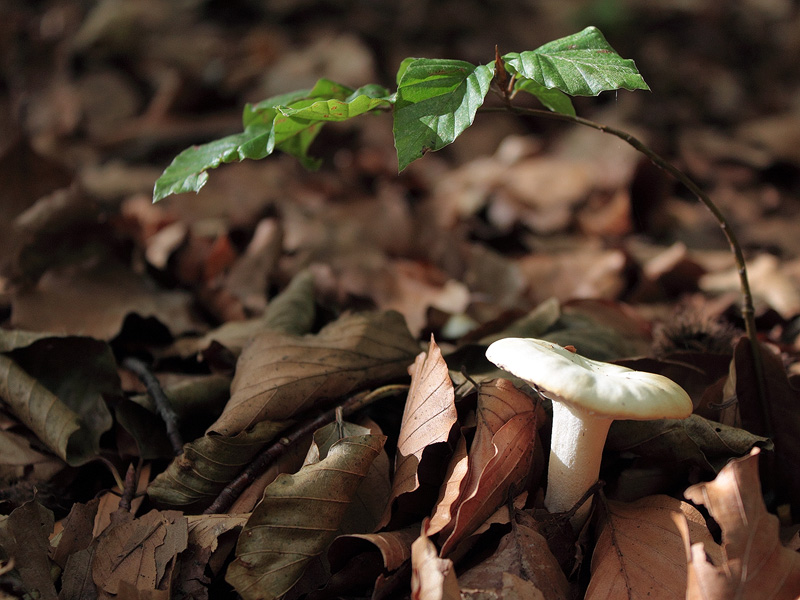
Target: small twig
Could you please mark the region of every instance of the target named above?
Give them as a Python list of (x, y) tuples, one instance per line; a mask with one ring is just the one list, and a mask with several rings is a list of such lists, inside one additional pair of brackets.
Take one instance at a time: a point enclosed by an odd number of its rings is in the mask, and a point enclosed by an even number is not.
[(137, 486), (137, 470), (131, 462), (127, 470), (123, 487), (121, 488), (122, 492), (120, 498), (118, 506), (119, 510), (130, 512), (133, 498), (134, 498)]
[(178, 420), (169, 400), (159, 382), (147, 364), (135, 357), (127, 357), (122, 362), (123, 367), (133, 372), (145, 386), (148, 394), (152, 399), (159, 415), (165, 424), (168, 437), (175, 457), (183, 454), (183, 440), (178, 427)]
[(351, 397), (341, 405), (334, 407), (319, 414), (312, 419), (301, 422), (284, 435), (267, 447), (232, 481), (224, 488), (210, 506), (204, 510), (204, 514), (217, 514), (224, 513), (250, 484), (254, 482), (267, 468), (271, 464), (285, 453), (287, 449), (304, 437), (312, 433), (319, 428), (327, 424), (344, 418), (362, 409), (375, 401), (398, 392), (408, 390), (408, 385), (395, 384), (381, 387), (369, 393), (361, 394)]
[(484, 107), (479, 110), (486, 112), (494, 112), (509, 111), (519, 115), (532, 116), (584, 125), (599, 131), (613, 135), (626, 142), (649, 159), (655, 165), (665, 171), (682, 184), (711, 212), (725, 236), (735, 260), (739, 276), (742, 299), (740, 311), (745, 325), (745, 329), (753, 354), (753, 365), (756, 378), (759, 403), (766, 426), (765, 436), (771, 437), (773, 430), (771, 412), (768, 400), (755, 321), (753, 301), (747, 275), (745, 259), (741, 247), (727, 219), (704, 191), (688, 176), (630, 133), (580, 117), (544, 110), (507, 105), (502, 107)]

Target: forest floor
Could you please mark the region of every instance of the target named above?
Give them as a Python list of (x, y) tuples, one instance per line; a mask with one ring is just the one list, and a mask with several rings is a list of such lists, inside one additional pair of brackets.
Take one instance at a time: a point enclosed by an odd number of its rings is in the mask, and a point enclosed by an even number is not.
[[(376, 598), (529, 597), (560, 598), (679, 597), (686, 591), (688, 542), (702, 541), (716, 568), (694, 553), (688, 585), (714, 585), (711, 597), (798, 597), (800, 536), (800, 183), (800, 5), (789, 0), (703, 1), (388, 2), (99, 0), (6, 1), (0, 9), (0, 559), (0, 597), (79, 598)], [(355, 88), (371, 82), (395, 89), (395, 73), (405, 57), (453, 58), (486, 65), (499, 53), (528, 50), (595, 24), (623, 57), (633, 59), (652, 91), (610, 92), (574, 100), (578, 115), (630, 131), (689, 175), (725, 214), (747, 257), (763, 379), (754, 370), (754, 350), (744, 338), (739, 278), (733, 255), (716, 219), (691, 194), (622, 140), (580, 126), (487, 111), (449, 147), (421, 158), (398, 175), (390, 115), (370, 115), (326, 127), (310, 148), (323, 165), (312, 173), (287, 154), (221, 166), (201, 191), (152, 202), (153, 183), (181, 149), (239, 132), (243, 105), (330, 79)], [(610, 431), (591, 520), (577, 532), (542, 509), (550, 431), (550, 400), (485, 360), (488, 343), (508, 336), (544, 338), (595, 359), (666, 375), (687, 389), (695, 411), (686, 421), (616, 422)], [(222, 490), (267, 449), (268, 464), (233, 492)], [(743, 566), (733, 558), (749, 546), (762, 561)], [(166, 422), (152, 398), (160, 389), (169, 400)], [(732, 503), (746, 518), (725, 512)]]

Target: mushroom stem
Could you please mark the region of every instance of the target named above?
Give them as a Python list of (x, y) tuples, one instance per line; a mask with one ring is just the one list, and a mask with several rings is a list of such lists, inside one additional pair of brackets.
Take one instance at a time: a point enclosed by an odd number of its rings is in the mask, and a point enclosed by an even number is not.
[[(598, 479), (603, 449), (609, 429), (613, 419), (595, 415), (562, 402), (555, 398), (553, 402), (553, 414), (547, 490), (544, 503), (546, 508), (552, 513), (566, 512), (572, 508)], [(571, 525), (577, 530), (586, 522), (592, 502), (586, 501), (576, 512), (570, 520)]]

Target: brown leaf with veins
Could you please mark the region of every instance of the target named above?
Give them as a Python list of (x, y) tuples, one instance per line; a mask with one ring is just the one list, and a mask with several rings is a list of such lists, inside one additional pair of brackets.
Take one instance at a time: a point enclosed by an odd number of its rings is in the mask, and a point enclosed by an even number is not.
[(754, 448), (748, 456), (734, 460), (724, 467), (713, 481), (694, 485), (685, 491), (686, 499), (705, 505), (722, 530), (722, 556), (716, 560), (709, 560), (703, 543), (692, 543), (689, 535), (683, 535), (689, 566), (689, 586), (686, 598), (693, 600), (719, 600), (731, 598), (746, 598), (750, 600), (793, 600), (800, 597), (800, 554), (782, 546), (779, 538), (777, 517), (767, 512), (761, 493), (758, 470), (758, 448)]
[(474, 531), (505, 502), (512, 491), (519, 492), (531, 466), (535, 445), (537, 417), (535, 404), (529, 396), (516, 389), (509, 380), (498, 379), (481, 385), (478, 400), (476, 433), (469, 453), (469, 464), (467, 478), (453, 518), (442, 533), (444, 541), (441, 551), (442, 557), (450, 554), (463, 539)]
[(673, 515), (684, 515), (688, 526), (696, 537), (702, 537), (709, 552), (718, 556), (719, 552), (699, 512), (689, 504), (664, 495), (647, 496), (633, 503), (608, 501), (607, 518), (599, 537), (592, 556), (591, 578), (585, 598), (590, 600), (628, 598), (683, 598), (686, 586), (685, 554), (678, 529), (673, 522)]
[(162, 511), (153, 510), (142, 517), (119, 524), (109, 530), (99, 540), (92, 565), (92, 578), (101, 592), (100, 597), (109, 598), (122, 593), (125, 585), (131, 585), (142, 591), (168, 590), (178, 554), (187, 548), (188, 532), (187, 518), (177, 511)]
[(402, 495), (414, 492), (420, 487), (418, 469), (424, 450), (431, 445), (440, 442), (446, 442), (457, 419), (454, 390), (447, 365), (438, 346), (432, 337), (427, 352), (419, 353), (414, 363), (409, 369), (412, 379), (400, 427), (395, 463), (394, 478), (390, 500), (380, 526), (384, 526), (389, 522), (392, 503)]
[(369, 385), (401, 377), (418, 350), (417, 343), (410, 335), (401, 315), (395, 312), (346, 315), (325, 327), (316, 335), (298, 336), (275, 331), (263, 331), (241, 354), (231, 389), (231, 397), (223, 413), (208, 431), (232, 436), (260, 422), (285, 420), (317, 406), (320, 402), (340, 397)]

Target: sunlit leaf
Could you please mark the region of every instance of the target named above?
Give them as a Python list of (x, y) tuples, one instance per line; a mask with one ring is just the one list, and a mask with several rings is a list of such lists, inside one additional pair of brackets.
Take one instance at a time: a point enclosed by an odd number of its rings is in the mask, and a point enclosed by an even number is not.
[(439, 150), (453, 142), (473, 121), (478, 108), (482, 105), (493, 76), (493, 66), (476, 66), (464, 61), (439, 59), (417, 59), (403, 64), (404, 70), (399, 81), (395, 105), (393, 132), (397, 151), (400, 171), (427, 152)]
[(694, 535), (706, 542), (708, 551), (718, 558), (719, 551), (706, 527), (702, 515), (691, 505), (669, 497), (660, 495), (647, 497), (633, 503), (608, 502), (608, 514), (592, 557), (592, 576), (585, 598), (593, 600), (607, 600), (630, 597), (648, 597), (685, 598), (686, 580), (686, 557), (680, 534), (672, 520), (672, 515), (676, 513), (684, 515)]
[[(403, 495), (415, 492), (420, 486), (418, 470), (424, 450), (435, 443), (447, 441), (451, 430), (457, 419), (454, 390), (447, 367), (438, 346), (432, 338), (428, 350), (418, 355), (413, 365), (409, 370), (413, 376), (402, 419), (398, 441), (391, 500), (393, 501)], [(390, 503), (382, 521), (383, 526), (389, 522)]]
[(603, 91), (621, 89), (633, 90), (649, 88), (638, 71), (633, 61), (621, 58), (608, 43), (600, 31), (594, 27), (588, 27), (580, 32), (548, 43), (534, 50), (520, 53), (509, 53), (502, 57), (509, 72), (518, 76), (534, 81), (548, 89), (553, 88), (570, 95), (596, 95)]
[(694, 485), (686, 490), (685, 495), (687, 499), (698, 504), (703, 504), (722, 530), (722, 553), (713, 553), (709, 549), (715, 545), (687, 531), (683, 532), (687, 551), (690, 555), (689, 577), (690, 585), (688, 598), (701, 598), (711, 600), (720, 600), (728, 598), (746, 598), (756, 600), (794, 599), (800, 597), (800, 554), (782, 546), (779, 535), (779, 522), (777, 517), (767, 512), (761, 490), (758, 468), (758, 449), (754, 449), (749, 456), (732, 461), (726, 465), (713, 481)]
[(566, 94), (555, 88), (548, 88), (532, 79), (523, 79), (518, 80), (515, 84), (515, 90), (519, 90), (524, 91), (534, 96), (546, 107), (554, 112), (574, 116), (576, 113), (571, 100)]

